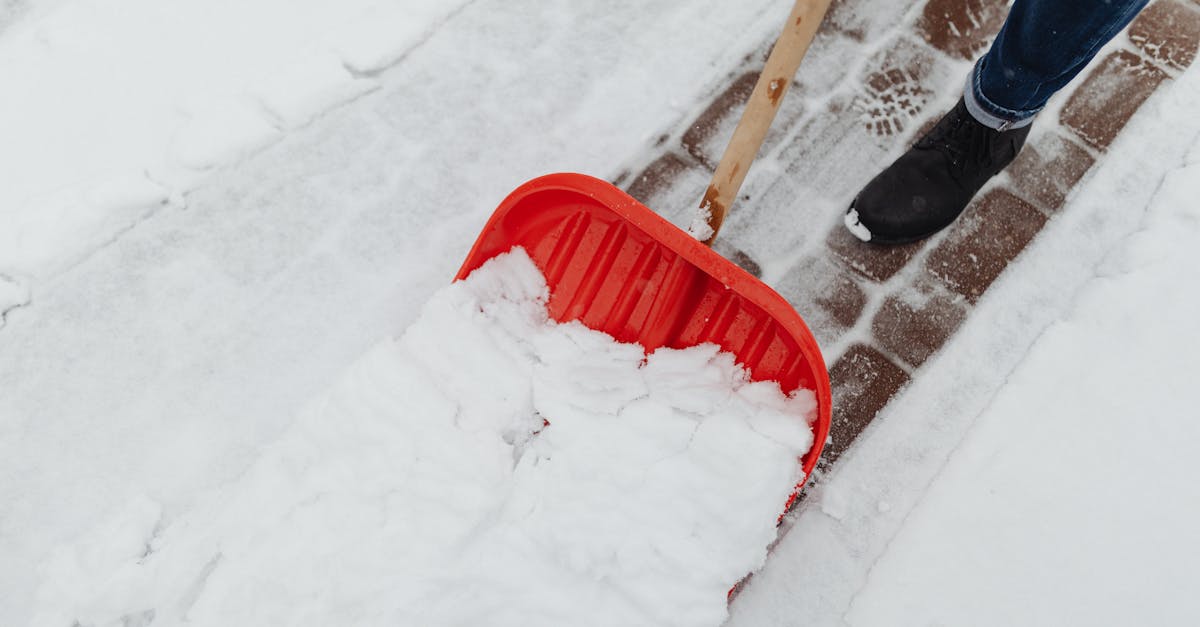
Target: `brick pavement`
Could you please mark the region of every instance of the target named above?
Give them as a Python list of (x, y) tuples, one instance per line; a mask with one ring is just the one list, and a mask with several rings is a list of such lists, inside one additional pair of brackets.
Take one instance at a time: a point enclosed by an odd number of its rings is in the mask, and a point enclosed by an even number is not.
[[(842, 210), (862, 184), (902, 152), (954, 102), (972, 59), (984, 50), (1005, 16), (1004, 0), (836, 0), (803, 66), (715, 248), (773, 286), (803, 314), (826, 353), (833, 389), (833, 430), (819, 467), (826, 470), (951, 337), (991, 285), (1061, 209), (1072, 190), (1100, 160), (1131, 117), (1154, 92), (1194, 62), (1200, 40), (1200, 0), (1156, 0), (1081, 77), (1055, 98), (1063, 106), (1046, 110), (1059, 119), (1040, 122), (1018, 160), (982, 192), (954, 226), (925, 242), (888, 249), (857, 242), (840, 224)], [(771, 44), (764, 41), (734, 69), (707, 102), (676, 128), (665, 130), (643, 165), (617, 180), (637, 199), (673, 218), (691, 210), (705, 186), (756, 79), (755, 68)], [(839, 67), (845, 71), (811, 72), (811, 67)]]

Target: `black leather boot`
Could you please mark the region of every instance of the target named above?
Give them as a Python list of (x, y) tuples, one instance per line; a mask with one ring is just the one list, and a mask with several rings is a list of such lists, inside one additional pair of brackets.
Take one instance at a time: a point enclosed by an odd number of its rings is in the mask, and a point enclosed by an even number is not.
[(854, 200), (845, 217), (846, 226), (858, 239), (881, 244), (901, 244), (925, 238), (951, 224), (963, 211), (971, 199), (985, 183), (1013, 160), (1024, 144), (1031, 125), (1003, 131), (997, 131), (978, 122), (969, 113), (961, 98), (956, 106), (907, 152), (867, 184)]

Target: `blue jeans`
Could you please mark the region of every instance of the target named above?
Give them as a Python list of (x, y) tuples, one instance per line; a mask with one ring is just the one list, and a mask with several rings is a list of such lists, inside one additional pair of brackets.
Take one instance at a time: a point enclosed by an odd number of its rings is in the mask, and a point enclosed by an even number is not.
[(966, 105), (973, 117), (992, 128), (1003, 130), (1029, 124), (1051, 96), (1074, 78), (1092, 59), (1099, 49), (1130, 23), (1149, 0), (1015, 0), (1004, 25), (987, 53), (976, 63), (964, 91)]

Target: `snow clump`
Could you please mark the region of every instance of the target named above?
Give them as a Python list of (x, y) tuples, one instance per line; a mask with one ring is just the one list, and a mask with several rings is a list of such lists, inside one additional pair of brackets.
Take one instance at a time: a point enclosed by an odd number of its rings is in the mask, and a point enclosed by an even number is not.
[(802, 474), (797, 459), (811, 447), (815, 397), (804, 389), (785, 397), (774, 382), (751, 382), (731, 356), (712, 345), (651, 353), (575, 323), (558, 324), (547, 318), (545, 280), (524, 251), (516, 249), (437, 293), (403, 337), (378, 344), (318, 400), (237, 480), (213, 490), (187, 511), (169, 514), (145, 498), (72, 545), (61, 547), (47, 565), (39, 595), (38, 625), (192, 624), (621, 626), (717, 626), (725, 620), (728, 589), (764, 562), (781, 509)]

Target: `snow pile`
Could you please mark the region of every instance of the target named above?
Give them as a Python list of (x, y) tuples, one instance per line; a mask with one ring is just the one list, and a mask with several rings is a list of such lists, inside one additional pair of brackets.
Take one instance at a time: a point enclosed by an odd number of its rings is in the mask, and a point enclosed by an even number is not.
[(557, 325), (546, 318), (544, 278), (520, 250), (493, 260), (466, 280), (444, 288), (428, 303), (421, 317), (399, 340), (384, 342), (366, 355), (238, 480), (209, 494), (193, 509), (167, 521), (160, 505), (144, 498), (73, 545), (59, 548), (44, 569), (36, 625), (198, 624), (609, 625), (719, 625), (725, 618), (727, 589), (764, 562), (777, 515), (800, 475), (797, 457), (809, 449), (815, 400), (807, 390), (785, 397), (774, 382), (749, 383), (730, 355), (710, 345), (645, 355), (638, 345), (622, 344), (575, 323)]

